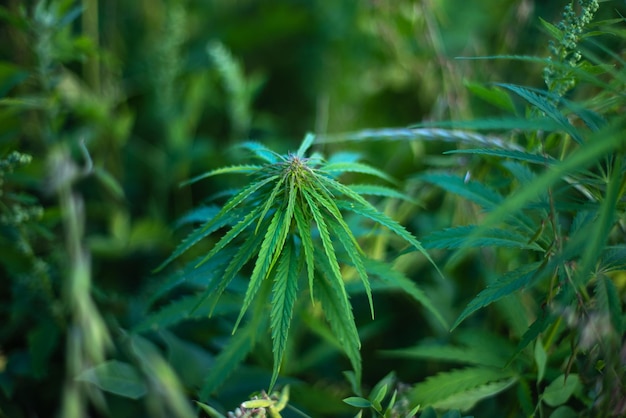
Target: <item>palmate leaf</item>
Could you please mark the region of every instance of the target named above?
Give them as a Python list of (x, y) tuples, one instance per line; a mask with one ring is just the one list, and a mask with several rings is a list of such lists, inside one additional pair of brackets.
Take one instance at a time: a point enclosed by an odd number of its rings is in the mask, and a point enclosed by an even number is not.
[(282, 251), (278, 262), (272, 292), (272, 299), (270, 317), (270, 325), (273, 343), (274, 362), (272, 376), (270, 384), (269, 392), (271, 392), (279, 373), (288, 336), (294, 306), (297, 296), (299, 274), (300, 276), (302, 258), (299, 257), (293, 243), (287, 242)]

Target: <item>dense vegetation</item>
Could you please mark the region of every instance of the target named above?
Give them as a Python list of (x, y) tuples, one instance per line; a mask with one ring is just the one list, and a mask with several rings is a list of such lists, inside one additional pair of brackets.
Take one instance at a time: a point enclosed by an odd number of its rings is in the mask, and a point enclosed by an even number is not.
[(226, 1), (10, 0), (0, 7), (0, 294), (0, 417), (22, 417), (379, 416), (390, 417), (614, 417), (626, 415), (626, 175), (626, 31), (623, 2), (506, 0), (428, 1), (317, 2), (312, 0)]

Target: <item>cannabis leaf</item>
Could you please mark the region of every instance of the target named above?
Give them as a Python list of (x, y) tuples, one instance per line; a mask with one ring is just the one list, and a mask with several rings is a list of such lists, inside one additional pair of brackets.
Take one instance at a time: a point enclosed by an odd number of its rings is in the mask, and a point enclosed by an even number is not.
[[(271, 282), (271, 296), (264, 295), (261, 299), (270, 299), (271, 309), (269, 315), (274, 357), (274, 365), (270, 388), (276, 382), (288, 337), (293, 311), (296, 306), (301, 276), (306, 277), (311, 298), (321, 301), (326, 318), (349, 358), (357, 376), (361, 376), (360, 343), (340, 265), (341, 261), (336, 254), (339, 249), (360, 279), (368, 297), (372, 318), (375, 313), (366, 265), (370, 264), (356, 237), (344, 219), (342, 211), (349, 211), (389, 229), (434, 264), (420, 242), (406, 229), (370, 204), (363, 196), (374, 195), (412, 200), (403, 194), (386, 186), (369, 184), (344, 186), (338, 179), (344, 172), (372, 176), (393, 184), (395, 180), (383, 172), (353, 159), (349, 161), (325, 160), (320, 157), (304, 157), (316, 137), (308, 134), (296, 153), (280, 155), (257, 143), (249, 142), (239, 147), (251, 152), (261, 163), (236, 165), (210, 171), (190, 179), (187, 184), (221, 174), (239, 173), (249, 175), (249, 183), (233, 195), (216, 214), (188, 236), (159, 268), (163, 268), (206, 237), (225, 227), (229, 228), (206, 255), (196, 264), (196, 269), (208, 263), (215, 267), (208, 275), (209, 283), (204, 293), (184, 301), (186, 307), (195, 302), (195, 308), (210, 313), (225, 289), (250, 260), (254, 260), (246, 292), (233, 332), (237, 329), (249, 308), (267, 302), (256, 298), (264, 283)], [(434, 306), (425, 295), (420, 294), (419, 299), (434, 313)], [(411, 294), (416, 293), (409, 280), (400, 287)], [(233, 356), (222, 356), (242, 359), (241, 355)], [(211, 297), (212, 304), (205, 303)]]

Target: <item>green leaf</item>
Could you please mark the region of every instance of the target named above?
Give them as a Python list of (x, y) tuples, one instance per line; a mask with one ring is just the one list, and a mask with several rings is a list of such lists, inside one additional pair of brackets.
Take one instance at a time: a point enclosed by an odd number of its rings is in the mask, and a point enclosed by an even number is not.
[(584, 142), (579, 132), (557, 108), (554, 104), (539, 94), (537, 90), (532, 90), (528, 88), (511, 84), (500, 83), (496, 83), (496, 85), (507, 89), (517, 94), (546, 115), (552, 119), (566, 132), (571, 135), (574, 140), (580, 144)]
[[(435, 248), (461, 248), (467, 245), (468, 241), (472, 247), (498, 247), (509, 248), (530, 249), (540, 251), (544, 250), (535, 242), (528, 243), (528, 238), (510, 229), (498, 229), (492, 228), (481, 231), (481, 236), (477, 237), (473, 234), (477, 227), (473, 224), (468, 226), (456, 227), (434, 232), (422, 239), (423, 246), (428, 249)], [(471, 235), (472, 239), (468, 239)]]
[(549, 170), (539, 176), (531, 183), (525, 186), (493, 208), (476, 231), (477, 236), (481, 234), (481, 229), (490, 228), (524, 208), (527, 203), (535, 199), (564, 177), (574, 172), (579, 172), (620, 146), (623, 142), (619, 133), (620, 125), (616, 126), (610, 126), (596, 133), (584, 144), (573, 152), (564, 160), (551, 166)]
[[(209, 398), (225, 381), (230, 375), (245, 359), (254, 347), (257, 339), (266, 332), (267, 328), (268, 316), (265, 309), (265, 303), (257, 303), (255, 307), (252, 315), (250, 315), (250, 321), (241, 327), (215, 359), (215, 363), (209, 371), (205, 381), (200, 391), (200, 398), (205, 399)], [(260, 299), (265, 301), (269, 290), (269, 285), (262, 286)]]
[(372, 403), (368, 400), (360, 397), (350, 397), (343, 399), (344, 400), (342, 401), (351, 406), (359, 408), (367, 408), (372, 407)]
[(551, 157), (515, 150), (498, 149), (488, 148), (481, 148), (477, 149), (471, 149), (451, 150), (443, 153), (446, 154), (474, 154), (478, 155), (499, 157), (512, 159), (546, 166), (557, 162), (557, 160)]
[(250, 212), (226, 233), (202, 259), (195, 266), (199, 267), (219, 253), (222, 255), (221, 252), (224, 248), (227, 245), (253, 223), (259, 216), (259, 212), (261, 211), (261, 207), (258, 206)]
[(576, 418), (580, 417), (580, 413), (576, 411), (568, 406), (560, 406), (551, 413), (549, 418)]
[(147, 394), (147, 388), (141, 375), (132, 365), (115, 360), (110, 360), (84, 371), (77, 377), (77, 380), (91, 383), (97, 386), (102, 390), (121, 396), (136, 400)]
[(274, 214), (263, 240), (247, 289), (239, 316), (234, 327), (233, 332), (234, 334), (240, 322), (258, 291), (262, 283), (267, 277), (269, 273), (274, 253), (282, 251), (282, 242), (280, 249), (278, 246), (278, 241), (280, 237), (280, 228), (285, 216), (285, 211), (281, 210), (277, 210)]
[(271, 392), (279, 373), (287, 340), (298, 289), (298, 281), (301, 268), (301, 262), (292, 243), (288, 241), (280, 255), (274, 279), (270, 317), (270, 326), (272, 335), (274, 359), (273, 370), (269, 390)]
[(503, 199), (500, 194), (478, 182), (472, 181), (467, 182), (460, 176), (444, 173), (427, 173), (417, 177), (419, 180), (434, 184), (449, 192), (456, 194), (488, 210), (498, 207)]
[(515, 112), (515, 108), (510, 96), (501, 90), (493, 87), (490, 88), (478, 83), (470, 82), (465, 82), (465, 86), (476, 96), (497, 107), (506, 111), (513, 113)]
[(325, 219), (315, 201), (308, 191), (303, 189), (303, 195), (308, 205), (319, 232), (323, 247), (326, 265), (329, 267), (330, 274), (328, 278), (334, 284), (339, 286), (332, 286), (335, 288), (340, 288), (340, 293), (344, 301), (342, 304), (349, 305), (347, 294), (343, 285), (343, 281), (339, 266), (336, 257), (335, 252)]
[(226, 174), (238, 173), (245, 174), (251, 174), (259, 171), (263, 169), (263, 166), (259, 165), (232, 165), (234, 166), (223, 167), (207, 172), (192, 178), (181, 183), (180, 187), (186, 186), (192, 184), (209, 177), (217, 175)]
[(276, 179), (278, 176), (273, 176), (254, 183), (245, 188), (231, 198), (215, 217), (200, 227), (195, 230), (179, 244), (175, 251), (154, 271), (158, 272), (170, 263), (188, 250), (202, 239), (224, 226), (237, 221), (241, 215), (238, 211), (233, 210), (246, 199), (268, 183)]
[(534, 356), (535, 362), (537, 366), (537, 382), (541, 382), (545, 374), (546, 365), (547, 361), (547, 354), (542, 343), (541, 338), (537, 338), (535, 345)]
[(342, 219), (333, 219), (329, 217), (327, 220), (330, 228), (334, 231), (335, 234), (344, 248), (362, 283), (365, 289), (370, 308), (372, 319), (374, 319), (374, 309), (371, 289), (363, 259), (363, 252), (349, 228)]
[(523, 266), (506, 274), (501, 278), (490, 284), (471, 301), (453, 324), (452, 329), (454, 329), (466, 318), (471, 314), (479, 309), (487, 306), (494, 302), (503, 298), (522, 288), (528, 288), (533, 285), (538, 274), (541, 263), (532, 263)]
[(562, 374), (550, 383), (545, 389), (541, 397), (542, 400), (548, 405), (554, 407), (564, 404), (576, 391), (582, 388), (581, 382), (577, 374), (570, 374), (568, 375)]
[(255, 141), (246, 141), (236, 147), (242, 148), (250, 151), (258, 158), (270, 164), (274, 164), (283, 159), (283, 157), (275, 152), (266, 147), (260, 143)]
[(469, 409), (480, 400), (493, 395), (507, 388), (515, 382), (512, 372), (498, 368), (475, 367), (440, 373), (415, 386), (408, 395), (411, 402), (425, 406), (431, 406), (444, 409)]
[(417, 205), (418, 204), (414, 199), (409, 196), (394, 189), (384, 186), (365, 184), (353, 184), (348, 186), (352, 191), (361, 195), (369, 195), (386, 197), (404, 200), (412, 203)]
[(302, 243), (302, 247), (306, 264), (309, 287), (309, 289), (312, 302), (313, 300), (314, 267), (315, 269), (314, 260), (314, 245), (311, 236), (311, 224), (307, 217), (305, 216), (304, 211), (300, 203), (297, 203), (294, 209), (294, 217), (299, 236)]
[[(240, 245), (239, 249), (235, 255), (230, 261), (223, 273), (217, 288), (209, 287), (205, 290), (204, 295), (205, 299), (209, 297), (213, 300), (213, 307), (211, 313), (216, 305), (218, 300), (229, 284), (237, 274), (251, 258), (259, 252), (264, 236), (261, 234), (251, 234), (245, 242)], [(264, 219), (261, 230), (267, 230), (271, 221), (268, 219)]]
[(502, 367), (506, 364), (506, 360), (498, 355), (499, 353), (495, 352), (487, 346), (483, 347), (474, 347), (428, 344), (430, 345), (421, 345), (408, 348), (393, 350), (387, 350), (382, 353), (388, 356), (407, 358), (426, 359), (436, 360), (463, 364), (493, 367)]
[(356, 382), (360, 382), (362, 374), (361, 360), (360, 351), (360, 341), (351, 307), (345, 294), (345, 290), (342, 283), (338, 283), (331, 277), (335, 273), (330, 271), (329, 260), (322, 257), (318, 257), (324, 276), (318, 278), (315, 282), (315, 292), (317, 299), (321, 302), (322, 310), (339, 342), (344, 351), (347, 355), (354, 369)]
[(325, 184), (330, 189), (334, 189), (350, 199), (350, 202), (339, 200), (336, 201), (337, 207), (359, 214), (376, 222), (387, 228), (416, 248), (420, 252), (437, 268), (428, 254), (417, 240), (403, 227), (395, 221), (379, 211), (362, 197), (355, 193), (346, 186), (332, 179), (320, 177), (321, 182)]
[[(141, 332), (166, 328), (186, 320), (207, 318), (213, 311), (211, 304), (207, 302), (206, 294), (202, 293), (176, 299), (160, 308), (155, 312), (149, 314), (132, 329), (136, 332)], [(238, 312), (240, 308), (240, 298), (232, 299), (222, 299), (218, 311), (219, 314), (225, 314)]]
[(623, 188), (624, 174), (622, 168), (622, 158), (616, 157), (611, 168), (611, 174), (606, 185), (606, 191), (599, 210), (599, 217), (595, 223), (591, 231), (591, 235), (587, 237), (584, 253), (576, 271), (576, 281), (579, 286), (585, 286), (587, 281), (585, 277), (590, 277), (590, 273), (595, 267), (599, 258), (605, 247), (611, 231), (615, 223), (617, 215), (617, 205), (623, 194)]
[(333, 173), (342, 174), (347, 172), (367, 174), (375, 176), (387, 181), (391, 183), (397, 183), (397, 181), (383, 171), (377, 169), (365, 164), (356, 162), (337, 162), (333, 163), (329, 163), (324, 165), (320, 171), (328, 173)]
[(620, 334), (624, 331), (620, 298), (620, 295), (615, 285), (611, 279), (603, 275), (597, 278), (595, 292), (597, 303), (597, 308), (604, 311), (609, 316), (611, 324), (617, 335)]
[(296, 154), (297, 156), (302, 158), (313, 143), (315, 139), (315, 135), (311, 133), (307, 133), (298, 150)]
[(377, 277), (385, 283), (388, 288), (401, 290), (405, 292), (435, 316), (444, 329), (449, 329), (448, 323), (432, 301), (416, 284), (401, 273), (395, 270), (387, 263), (370, 259), (365, 259), (364, 261), (368, 273)]
[(226, 417), (217, 411), (217, 410), (210, 406), (197, 401), (194, 401), (198, 407), (210, 417), (213, 418), (226, 418)]

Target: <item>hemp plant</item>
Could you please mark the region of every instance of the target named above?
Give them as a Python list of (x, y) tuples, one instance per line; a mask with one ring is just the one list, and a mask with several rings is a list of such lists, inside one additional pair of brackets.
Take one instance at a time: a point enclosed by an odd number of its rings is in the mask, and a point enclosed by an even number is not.
[[(362, 196), (369, 195), (409, 198), (392, 188), (379, 185), (346, 185), (337, 180), (338, 175), (349, 172), (371, 175), (387, 181), (394, 181), (383, 172), (360, 162), (326, 160), (320, 155), (304, 156), (316, 137), (309, 133), (295, 154), (280, 155), (257, 143), (243, 144), (262, 163), (231, 166), (210, 171), (185, 182), (189, 184), (220, 174), (235, 173), (248, 174), (250, 182), (230, 198), (216, 215), (190, 234), (158, 269), (163, 268), (204, 238), (225, 227), (231, 227), (195, 266), (199, 267), (211, 260), (226, 260), (210, 272), (206, 289), (195, 308), (211, 299), (211, 312), (231, 281), (254, 258), (252, 271), (233, 333), (259, 294), (268, 295), (271, 283), (271, 306), (269, 314), (274, 363), (270, 391), (276, 381), (285, 350), (295, 303), (300, 292), (300, 279), (306, 277), (311, 300), (320, 303), (332, 330), (349, 358), (358, 382), (361, 375), (360, 342), (342, 272), (342, 265), (352, 267), (364, 285), (373, 319), (374, 312), (369, 276), (376, 276), (389, 286), (402, 289), (418, 300), (441, 321), (445, 322), (430, 301), (413, 282), (391, 269), (390, 265), (368, 258), (344, 217), (344, 213), (351, 212), (387, 228), (435, 265), (418, 240), (402, 226), (377, 209)], [(255, 308), (255, 317), (266, 313)]]

